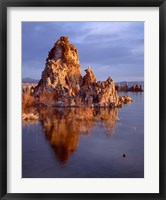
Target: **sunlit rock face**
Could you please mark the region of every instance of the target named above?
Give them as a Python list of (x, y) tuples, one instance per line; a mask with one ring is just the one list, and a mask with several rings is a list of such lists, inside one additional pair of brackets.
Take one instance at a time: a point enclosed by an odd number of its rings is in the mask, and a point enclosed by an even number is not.
[(96, 83), (97, 81), (94, 73), (91, 69), (89, 65), (88, 67), (89, 68), (85, 70), (86, 74), (83, 78), (83, 85), (91, 85)]
[[(39, 103), (43, 103), (48, 106), (69, 107), (110, 107), (112, 108), (121, 106), (123, 102), (119, 98), (115, 89), (115, 85), (113, 80), (110, 76), (106, 81), (97, 81), (95, 75), (90, 66), (85, 70), (86, 73), (84, 77), (82, 77), (81, 72), (81, 67), (79, 61), (78, 51), (75, 46), (69, 43), (69, 38), (63, 36), (56, 42), (54, 46), (50, 51), (46, 60), (46, 64), (40, 80), (38, 84), (34, 89), (34, 97), (39, 99)], [(46, 101), (42, 102), (44, 98)]]
[(86, 97), (85, 98), (84, 104), (91, 107), (116, 107), (120, 106), (121, 102), (119, 101), (117, 93), (115, 89), (115, 85), (113, 80), (110, 76), (107, 80), (102, 82), (98, 81), (94, 81), (92, 78), (90, 82), (89, 80), (89, 84), (84, 84), (82, 88), (81, 89), (81, 95)]
[(82, 83), (82, 79), (80, 67), (79, 62), (78, 52), (75, 46), (71, 44), (69, 44), (69, 38), (67, 37), (60, 37), (60, 39), (56, 42), (54, 46), (50, 51), (46, 60), (46, 64), (40, 80), (38, 84), (35, 88), (35, 93), (36, 95), (40, 95), (43, 91), (43, 90), (47, 90), (54, 91), (57, 95), (58, 96), (75, 95), (79, 90)]
[(49, 109), (40, 108), (38, 111), (40, 121), (42, 124), (45, 135), (54, 151), (56, 156), (61, 163), (66, 163), (69, 159), (73, 152), (77, 150), (78, 146), (79, 136), (83, 134), (84, 135), (96, 134), (92, 132), (92, 128), (99, 126), (105, 129), (105, 133), (110, 136), (114, 134), (115, 123), (119, 121), (118, 114), (118, 108), (112, 109), (106, 108), (101, 109), (89, 108), (79, 108), (59, 109), (55, 109), (47, 108)]

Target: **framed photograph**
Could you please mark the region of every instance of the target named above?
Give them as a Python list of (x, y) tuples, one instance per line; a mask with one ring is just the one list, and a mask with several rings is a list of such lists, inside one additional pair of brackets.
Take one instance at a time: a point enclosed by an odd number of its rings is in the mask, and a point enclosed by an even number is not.
[(0, 138), (1, 142), (0, 171), (0, 199), (34, 199), (38, 198), (53, 199), (87, 199), (97, 198), (122, 199), (166, 199), (165, 178), (166, 159), (165, 120), (166, 85), (165, 81), (166, 15), (166, 2), (157, 0), (109, 1), (51, 1), (4, 1), (0, 2), (1, 8), (1, 33), (0, 98), (0, 125), (1, 131)]

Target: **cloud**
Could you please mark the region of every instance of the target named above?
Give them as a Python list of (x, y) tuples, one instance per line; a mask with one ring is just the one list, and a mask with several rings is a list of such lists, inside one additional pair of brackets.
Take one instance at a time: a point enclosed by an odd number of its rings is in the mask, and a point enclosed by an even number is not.
[[(22, 44), (23, 56), (22, 60), (23, 68), (23, 77), (27, 74), (32, 78), (36, 77), (40, 78), (42, 70), (44, 69), (46, 59), (49, 51), (60, 36), (64, 35), (70, 37), (70, 42), (78, 48), (81, 65), (83, 67), (82, 72), (89, 65), (91, 65), (97, 77), (102, 80), (106, 79), (109, 73), (114, 75), (113, 79), (120, 79), (125, 80), (129, 79), (134, 80), (138, 77), (138, 78), (143, 80), (144, 72), (144, 22), (23, 22), (22, 27), (22, 37), (23, 39)], [(28, 72), (29, 68), (32, 72)], [(28, 68), (29, 64), (32, 67)]]

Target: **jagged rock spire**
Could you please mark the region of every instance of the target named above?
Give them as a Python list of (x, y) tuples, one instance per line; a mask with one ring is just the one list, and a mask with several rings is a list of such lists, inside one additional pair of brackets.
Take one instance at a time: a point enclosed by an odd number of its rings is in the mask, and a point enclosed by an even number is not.
[(86, 74), (83, 78), (83, 83), (84, 85), (88, 85), (93, 83), (97, 83), (95, 82), (97, 81), (94, 73), (91, 69), (89, 65), (88, 68), (85, 70)]
[(74, 45), (70, 44), (69, 38), (62, 36), (57, 41), (49, 52), (46, 61), (45, 67), (42, 73), (41, 78), (38, 84), (34, 90), (34, 96), (39, 97), (39, 98), (43, 95), (47, 97), (48, 94), (53, 95), (53, 101), (50, 105), (59, 106), (79, 106), (77, 107), (86, 106), (91, 107), (95, 106), (102, 107), (116, 107), (121, 105), (122, 100), (120, 100), (118, 95), (115, 89), (115, 85), (113, 80), (110, 76), (106, 81), (101, 82), (96, 79), (95, 75), (90, 66), (85, 70), (86, 73), (84, 77), (82, 77), (81, 72), (81, 67), (79, 61), (78, 51)]
[(82, 82), (82, 77), (80, 68), (79, 61), (78, 51), (75, 46), (69, 43), (69, 38), (67, 37), (61, 36), (55, 44), (53, 48), (49, 51), (48, 56), (46, 60), (46, 64), (40, 80), (36, 88), (35, 89), (35, 93), (39, 93), (43, 91), (44, 90), (53, 90), (55, 91), (61, 89), (71, 90), (73, 92), (79, 90), (79, 86)]

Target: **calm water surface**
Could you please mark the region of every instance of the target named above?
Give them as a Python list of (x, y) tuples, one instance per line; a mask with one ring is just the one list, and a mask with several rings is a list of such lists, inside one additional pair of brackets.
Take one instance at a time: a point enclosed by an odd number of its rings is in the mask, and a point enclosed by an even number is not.
[(23, 122), (22, 133), (22, 178), (58, 178), (62, 177), (71, 178), (144, 178), (144, 93), (128, 93), (127, 95), (133, 97), (134, 101), (133, 103), (125, 104), (123, 108), (115, 109), (80, 109), (76, 108), (70, 109), (51, 109), (41, 108), (37, 110), (40, 117), (40, 121), (28, 123)]

